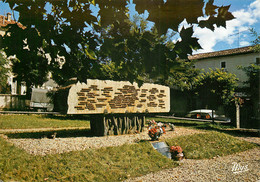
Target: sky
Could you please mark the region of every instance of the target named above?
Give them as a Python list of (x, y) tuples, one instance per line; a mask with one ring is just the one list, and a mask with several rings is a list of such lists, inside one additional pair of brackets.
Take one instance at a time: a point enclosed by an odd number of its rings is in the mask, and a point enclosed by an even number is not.
[[(227, 22), (226, 28), (221, 27), (219, 28), (216, 27), (214, 32), (206, 28), (202, 28), (195, 26), (194, 28), (194, 32), (193, 36), (199, 38), (199, 43), (203, 49), (198, 50), (193, 52), (193, 54), (200, 53), (210, 52), (222, 50), (230, 49), (252, 45), (252, 41), (255, 39), (250, 32), (249, 29), (252, 28), (260, 35), (260, 0), (214, 0), (215, 4), (220, 6), (225, 5), (223, 6), (231, 5), (230, 8), (231, 13), (235, 16), (235, 19)], [(0, 14), (2, 15), (8, 13), (6, 12), (11, 12), (8, 5), (0, 2)], [(182, 26), (188, 27), (189, 25), (185, 21), (179, 26), (180, 30)], [(19, 15), (18, 13), (15, 13), (15, 18), (18, 19)]]
[(248, 28), (253, 28), (260, 35), (260, 0), (215, 0), (216, 5), (231, 5), (230, 10), (235, 17), (236, 18), (228, 22), (227, 20), (226, 29), (222, 27), (220, 28), (216, 28), (214, 32), (210, 30), (205, 28), (203, 29), (199, 27), (194, 28), (194, 36), (199, 37), (199, 42), (203, 49), (194, 53), (199, 53), (216, 51), (230, 49), (252, 45), (252, 41), (255, 39), (250, 32)]

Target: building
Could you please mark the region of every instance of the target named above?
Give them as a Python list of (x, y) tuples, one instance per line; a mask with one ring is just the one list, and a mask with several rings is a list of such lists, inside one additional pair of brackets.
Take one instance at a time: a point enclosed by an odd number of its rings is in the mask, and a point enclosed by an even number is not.
[(3, 26), (4, 28), (7, 24), (11, 23), (12, 19), (11, 21), (11, 13), (7, 13), (7, 16), (0, 15), (0, 34), (2, 37), (5, 33), (5, 30), (3, 30)]
[[(26, 91), (25, 83), (20, 83), (18, 84), (16, 80), (14, 75), (10, 72), (8, 76), (8, 83), (7, 83), (10, 88), (10, 90), (8, 94), (15, 95), (24, 95)], [(0, 15), (0, 36), (4, 36), (5, 34), (5, 27), (10, 24), (17, 24), (19, 27), (24, 29), (25, 27), (20, 23), (18, 23), (12, 19), (11, 13), (7, 13), (7, 15), (6, 16), (2, 15)], [(5, 58), (6, 56), (4, 52), (0, 52)], [(9, 65), (5, 65), (8, 67), (11, 67), (11, 63), (10, 61)], [(9, 57), (8, 59), (10, 59)]]
[[(0, 94), (0, 110), (5, 109), (18, 110), (22, 110), (29, 106), (30, 102), (25, 96), (27, 90), (24, 82), (20, 83), (17, 82), (16, 77), (12, 72), (9, 72), (8, 75), (7, 85), (6, 88), (0, 88), (0, 93), (4, 93), (5, 94)], [(5, 27), (10, 24), (17, 24), (20, 28), (24, 29), (27, 27), (25, 27), (20, 23), (18, 23), (12, 19), (11, 13), (7, 13), (6, 17), (5, 15), (0, 15), (0, 36), (4, 36), (6, 32), (6, 28)], [(48, 81), (41, 86), (36, 88), (38, 88), (47, 90), (51, 90), (59, 86), (51, 79), (48, 80)], [(9, 61), (9, 63), (5, 66), (11, 68), (12, 66), (11, 61)], [(6, 54), (2, 51), (0, 49), (0, 54), (2, 54), (6, 59)], [(8, 57), (7, 60), (9, 60), (15, 58), (15, 56), (13, 57)], [(49, 79), (51, 77), (50, 73), (49, 75)]]
[(246, 75), (242, 70), (238, 69), (238, 66), (246, 67), (253, 63), (258, 64), (260, 63), (260, 53), (258, 52), (254, 52), (253, 47), (254, 46), (249, 46), (245, 47), (220, 51), (205, 53), (197, 54), (190, 56), (189, 57), (190, 60), (195, 60), (195, 68), (202, 69), (208, 72), (210, 68), (213, 69), (220, 68), (218, 69), (223, 69), (228, 72), (236, 75), (239, 80), (238, 83), (239, 86), (242, 86), (244, 81), (248, 79)]
[[(260, 112), (260, 104), (259, 97), (252, 98), (243, 92), (243, 86), (245, 86), (244, 82), (248, 80), (248, 77), (243, 70), (242, 70), (237, 67), (247, 67), (253, 64), (260, 64), (260, 53), (253, 50), (253, 46), (244, 47), (226, 50), (206, 53), (196, 54), (189, 57), (189, 59), (195, 61), (195, 68), (202, 69), (207, 72), (211, 69), (215, 69), (218, 68), (223, 70), (229, 73), (235, 74), (239, 80), (238, 83), (237, 96), (241, 97), (243, 101), (242, 107), (240, 108), (241, 126), (244, 127), (248, 127), (259, 128)], [(260, 89), (259, 92), (260, 95)]]
[(12, 24), (17, 24), (20, 28), (24, 29), (26, 27), (24, 26), (20, 23), (19, 23), (12, 19), (12, 17), (11, 13), (7, 13), (6, 17), (5, 15), (0, 15), (0, 36), (3, 36), (5, 33), (5, 29), (3, 28), (7, 25)]

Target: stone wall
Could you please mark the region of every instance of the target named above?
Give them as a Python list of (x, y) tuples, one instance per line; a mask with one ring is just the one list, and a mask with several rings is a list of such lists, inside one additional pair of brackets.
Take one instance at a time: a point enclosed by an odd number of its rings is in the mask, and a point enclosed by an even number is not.
[(24, 110), (29, 107), (29, 105), (30, 101), (25, 99), (25, 96), (18, 95), (4, 94), (0, 94), (0, 110)]

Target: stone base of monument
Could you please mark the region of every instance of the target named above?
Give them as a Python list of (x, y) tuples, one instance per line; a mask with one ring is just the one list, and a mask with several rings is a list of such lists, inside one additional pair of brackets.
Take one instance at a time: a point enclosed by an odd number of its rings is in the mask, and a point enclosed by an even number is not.
[(143, 131), (144, 129), (145, 121), (145, 117), (144, 115), (130, 114), (110, 114), (102, 115), (96, 114), (98, 115), (91, 115), (90, 121), (91, 127), (91, 131), (94, 136), (118, 135), (127, 134), (139, 133)]

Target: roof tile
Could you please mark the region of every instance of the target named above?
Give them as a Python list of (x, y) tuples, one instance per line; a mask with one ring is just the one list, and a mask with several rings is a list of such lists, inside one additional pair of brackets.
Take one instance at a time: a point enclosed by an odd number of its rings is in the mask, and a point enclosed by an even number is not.
[(239, 48), (231, 49), (219, 51), (206, 53), (196, 54), (188, 57), (190, 61), (191, 60), (196, 60), (209, 58), (218, 57), (227, 56), (231, 55), (242, 54), (254, 52), (252, 48), (255, 46), (246, 46), (248, 47), (243, 47)]
[(20, 28), (25, 29), (25, 25), (24, 27), (22, 24), (11, 19), (12, 20), (8, 21), (6, 16), (0, 15), (0, 28), (3, 27), (7, 26), (9, 24), (16, 24), (17, 22), (17, 24)]

